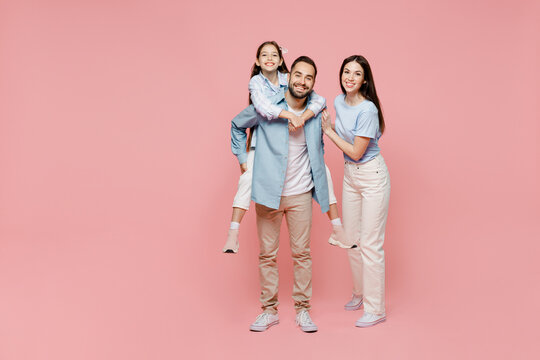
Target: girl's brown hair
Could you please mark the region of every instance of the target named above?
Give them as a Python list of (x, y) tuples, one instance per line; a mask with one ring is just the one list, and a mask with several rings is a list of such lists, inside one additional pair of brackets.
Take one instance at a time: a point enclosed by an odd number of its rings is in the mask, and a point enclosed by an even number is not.
[[(263, 47), (267, 45), (273, 45), (276, 49), (279, 55), (280, 60), (282, 60), (282, 64), (278, 67), (278, 71), (284, 73), (288, 73), (289, 71), (284, 61), (282, 51), (279, 45), (274, 41), (264, 41), (258, 48), (256, 54), (256, 59), (258, 59)], [(261, 67), (256, 64), (256, 61), (252, 67), (251, 72), (250, 79), (254, 76), (259, 74), (261, 71)], [(251, 146), (251, 142), (254, 130), (254, 128), (250, 128), (250, 132), (248, 137), (246, 146), (248, 153)], [(249, 104), (252, 104), (251, 98), (249, 95)]]

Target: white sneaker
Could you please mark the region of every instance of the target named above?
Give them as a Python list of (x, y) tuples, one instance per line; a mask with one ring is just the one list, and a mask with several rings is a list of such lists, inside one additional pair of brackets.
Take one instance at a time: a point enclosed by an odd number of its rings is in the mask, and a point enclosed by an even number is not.
[(296, 319), (296, 324), (300, 326), (301, 330), (309, 333), (318, 331), (318, 327), (314, 324), (309, 315), (308, 311), (304, 310), (303, 310), (297, 314)]
[(277, 314), (272, 314), (264, 312), (262, 314), (258, 315), (255, 321), (251, 324), (250, 329), (252, 331), (260, 332), (265, 331), (272, 326), (278, 324), (279, 322), (279, 318)]
[(345, 233), (344, 229), (342, 225), (333, 225), (332, 228), (333, 228), (332, 233), (328, 241), (331, 245), (337, 246), (346, 249), (356, 248), (357, 246), (356, 244), (352, 243), (350, 243), (348, 238)]
[(361, 318), (356, 321), (355, 326), (358, 327), (369, 327), (377, 324), (386, 320), (386, 316), (384, 313), (380, 315), (376, 315), (366, 312), (365, 311)]
[(239, 230), (237, 229), (229, 229), (228, 232), (226, 243), (223, 249), (223, 253), (234, 253), (234, 254), (238, 253), (239, 247)]
[(353, 311), (357, 310), (361, 308), (363, 303), (363, 296), (359, 295), (355, 295), (353, 294), (352, 298), (349, 302), (344, 305), (344, 309), (348, 311)]

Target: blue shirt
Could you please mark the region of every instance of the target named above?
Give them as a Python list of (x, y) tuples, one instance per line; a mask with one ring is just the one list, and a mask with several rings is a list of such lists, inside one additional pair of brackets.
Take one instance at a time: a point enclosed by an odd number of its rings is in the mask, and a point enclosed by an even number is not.
[[(258, 138), (254, 161), (252, 183), (252, 200), (259, 204), (275, 209), (279, 208), (287, 167), (289, 133), (287, 120), (279, 118), (273, 121), (264, 120), (261, 115), (256, 112), (253, 106), (249, 106), (233, 119), (231, 125), (231, 146), (233, 154), (237, 156), (240, 163), (244, 163), (247, 157), (246, 148), (246, 130), (253, 126), (258, 125)], [(319, 204), (323, 213), (329, 211), (328, 186), (324, 161), (324, 146), (321, 128), (321, 113), (305, 123), (304, 129), (312, 176), (314, 184), (313, 197)], [(270, 100), (283, 109), (288, 109), (283, 90)]]
[(378, 110), (374, 103), (366, 99), (357, 105), (351, 106), (345, 103), (345, 94), (340, 94), (335, 98), (334, 105), (336, 112), (336, 118), (335, 129), (337, 134), (343, 139), (351, 144), (354, 144), (354, 137), (357, 136), (370, 138), (370, 141), (362, 157), (357, 162), (344, 153), (344, 157), (346, 161), (361, 163), (366, 162), (374, 158), (380, 153), (380, 149), (378, 145), (378, 139), (382, 136), (379, 127)]
[[(249, 86), (250, 97), (256, 111), (265, 118), (270, 121), (278, 118), (283, 109), (279, 106), (273, 103), (270, 98), (278, 94), (282, 89), (285, 90), (288, 86), (288, 77), (287, 73), (278, 72), (278, 80), (279, 86), (275, 85), (264, 76), (261, 72), (250, 79)], [(317, 114), (326, 107), (326, 99), (313, 92), (308, 103), (308, 109)], [(251, 147), (255, 149), (256, 145), (257, 132), (255, 127), (251, 142)]]

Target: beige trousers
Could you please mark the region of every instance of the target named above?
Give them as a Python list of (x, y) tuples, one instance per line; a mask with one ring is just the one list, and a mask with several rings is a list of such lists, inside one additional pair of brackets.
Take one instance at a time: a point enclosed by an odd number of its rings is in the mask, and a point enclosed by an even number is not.
[(349, 260), (352, 272), (353, 282), (353, 294), (358, 295), (363, 295), (365, 311), (379, 315), (385, 313), (385, 260), (383, 247), (390, 194), (390, 177), (383, 158), (380, 154), (366, 163), (357, 164), (350, 162), (345, 163), (343, 186), (342, 215), (345, 232), (358, 244), (357, 248), (348, 250)]
[(283, 215), (285, 215), (289, 232), (289, 237), (294, 269), (294, 282), (292, 295), (296, 311), (309, 310), (310, 306), (309, 302), (312, 296), (311, 269), (312, 263), (310, 251), (310, 235), (312, 219), (312, 196), (311, 191), (303, 194), (290, 196), (282, 196), (279, 209), (272, 209), (260, 204), (256, 204), (257, 224), (260, 248), (259, 261), (259, 268), (261, 291), (260, 299), (263, 311), (273, 314), (277, 313), (278, 304), (278, 279), (277, 254), (279, 247), (279, 236)]

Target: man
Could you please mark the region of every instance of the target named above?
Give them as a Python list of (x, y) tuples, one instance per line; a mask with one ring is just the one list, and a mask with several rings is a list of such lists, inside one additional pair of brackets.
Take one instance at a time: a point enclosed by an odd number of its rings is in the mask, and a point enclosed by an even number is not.
[[(294, 279), (293, 298), (297, 315), (296, 322), (304, 332), (314, 332), (318, 330), (309, 315), (311, 294), (311, 269), (310, 240), (312, 209), (312, 197), (318, 202), (323, 213), (329, 211), (328, 196), (328, 187), (324, 162), (320, 114), (305, 123), (304, 127), (296, 127), (283, 118), (270, 121), (261, 119), (251, 106), (232, 119), (231, 138), (233, 153), (237, 155), (241, 166), (246, 160), (246, 129), (258, 125), (258, 135), (253, 168), (252, 199), (256, 203), (257, 223), (260, 248), (259, 261), (261, 292), (260, 299), (263, 311), (249, 328), (253, 331), (264, 331), (280, 321), (277, 313), (278, 303), (278, 281), (277, 254), (279, 246), (279, 236), (282, 218), (286, 216), (294, 267)], [(292, 66), (287, 90), (276, 95), (272, 100), (277, 105), (300, 116), (306, 108), (308, 98), (313, 88), (317, 71), (315, 64), (309, 57), (303, 56), (295, 60)]]

